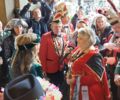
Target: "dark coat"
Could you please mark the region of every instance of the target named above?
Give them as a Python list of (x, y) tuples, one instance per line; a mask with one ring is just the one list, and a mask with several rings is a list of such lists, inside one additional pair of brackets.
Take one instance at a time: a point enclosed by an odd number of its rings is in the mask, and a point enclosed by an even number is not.
[(0, 69), (1, 71), (1, 72), (0, 75), (1, 73), (0, 78), (0, 86), (5, 86), (5, 84), (9, 82), (9, 77), (10, 79), (9, 74), (9, 70), (10, 60), (14, 51), (14, 41), (15, 39), (13, 35), (12, 34), (6, 38), (5, 39), (2, 44), (2, 50), (1, 55), (3, 59), (3, 64), (2, 64)]
[[(43, 17), (39, 20), (41, 21), (38, 21), (38, 22), (31, 18), (32, 19), (28, 19), (26, 20), (28, 24), (28, 28), (32, 28), (34, 33), (38, 34), (38, 36), (39, 34), (41, 38), (42, 34), (46, 33), (47, 31), (48, 33), (48, 23), (50, 16), (51, 12), (51, 8), (44, 2), (41, 1), (40, 4), (41, 2), (41, 8), (40, 9)], [(23, 17), (25, 16), (25, 14), (29, 9), (31, 5), (28, 3), (28, 4), (24, 6), (22, 10), (20, 12), (20, 16)]]

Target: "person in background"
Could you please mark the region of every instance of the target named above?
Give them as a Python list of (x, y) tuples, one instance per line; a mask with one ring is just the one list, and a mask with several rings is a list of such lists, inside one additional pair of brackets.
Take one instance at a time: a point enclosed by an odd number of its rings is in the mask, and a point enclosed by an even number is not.
[(53, 17), (53, 19), (51, 23), (51, 29), (52, 31), (46, 33), (42, 36), (41, 41), (40, 49), (39, 54), (39, 58), (41, 62), (43, 71), (45, 72), (51, 83), (55, 84), (56, 86), (60, 87), (60, 86), (62, 83), (64, 79), (63, 68), (63, 62), (61, 62), (61, 59), (64, 53), (65, 44), (65, 40), (64, 38), (65, 34), (61, 32), (62, 26), (62, 22), (61, 24), (59, 13), (56, 13)]
[(20, 13), (19, 15), (20, 11), (20, 8), (16, 8), (13, 10), (14, 18), (20, 18)]
[(2, 75), (0, 77), (1, 77), (1, 81), (0, 82), (1, 82), (1, 86), (2, 86), (4, 87), (6, 83), (8, 83), (10, 79), (9, 74), (9, 68), (11, 64), (11, 58), (14, 52), (15, 48), (14, 43), (16, 36), (17, 36), (23, 33), (23, 32), (25, 28), (26, 26), (27, 28), (27, 24), (24, 20), (20, 19), (11, 19), (6, 26), (6, 27), (5, 29), (10, 31), (10, 35), (4, 39), (2, 44), (1, 47), (2, 47), (1, 56), (3, 60), (3, 63), (1, 69)]
[(43, 1), (41, 0), (37, 1), (39, 0), (29, 0), (29, 3), (24, 7), (23, 8), (20, 12), (20, 16), (24, 18), (24, 14), (27, 12), (31, 5), (29, 4), (34, 3), (32, 4), (39, 2), (41, 3), (41, 7), (36, 7), (38, 8), (33, 9), (32, 14), (32, 18), (30, 18), (26, 19), (26, 21), (28, 24), (28, 28), (32, 30), (33, 33), (38, 34), (41, 38), (42, 34), (43, 34), (47, 32), (48, 32), (48, 22), (50, 17), (51, 11), (50, 7)]
[(106, 43), (104, 45), (105, 48), (111, 51), (113, 51), (113, 55), (109, 57), (106, 57), (106, 62), (107, 66), (110, 66), (110, 88), (112, 93), (112, 97), (113, 99), (111, 100), (119, 100), (120, 99), (119, 94), (120, 93), (119, 86), (119, 63), (120, 53), (120, 49), (119, 45), (120, 37), (119, 33), (115, 33), (114, 36), (114, 41)]
[[(114, 77), (114, 81), (117, 86), (117, 91), (115, 93), (117, 92), (117, 94), (116, 93), (117, 97), (116, 97), (117, 99), (116, 100), (119, 100), (120, 99), (120, 95), (119, 94), (120, 93), (120, 60), (118, 60), (117, 64), (115, 69), (115, 77)], [(120, 58), (120, 54), (119, 54), (119, 58)], [(119, 48), (120, 49), (120, 47)], [(120, 52), (119, 53), (120, 53)]]
[[(106, 57), (108, 57), (112, 56), (112, 54), (113, 52), (107, 49), (104, 49), (104, 48), (103, 44), (108, 42), (111, 38), (114, 33), (111, 26), (108, 22), (106, 17), (103, 15), (99, 14), (95, 16), (94, 21), (92, 27), (93, 30), (95, 31), (97, 38), (98, 41), (95, 45), (99, 50), (103, 57), (106, 59)], [(106, 64), (106, 67), (104, 68), (106, 68), (108, 80), (110, 80), (111, 76), (111, 69), (112, 67)]]
[(63, 32), (65, 32), (68, 36), (70, 33), (71, 35), (74, 30), (72, 23), (70, 22), (70, 18), (67, 13), (63, 15), (62, 15), (61, 19), (63, 26), (63, 30), (62, 28)]
[(62, 30), (62, 32), (66, 33), (66, 34), (68, 37), (69, 40), (70, 36), (74, 30), (73, 26), (70, 20), (70, 18), (68, 14), (69, 13), (68, 10), (67, 6), (65, 2), (59, 2), (61, 3), (57, 3), (59, 4), (55, 6), (55, 11), (59, 13), (60, 15), (61, 13), (61, 20), (63, 25)]
[(70, 89), (71, 87), (70, 94), (70, 100), (110, 100), (110, 92), (108, 86), (108, 85), (105, 68), (104, 67), (102, 64), (102, 59), (103, 59), (99, 52), (94, 46), (94, 45), (96, 41), (95, 34), (90, 28), (86, 27), (78, 30), (78, 36), (77, 40), (78, 44), (78, 49), (81, 51), (75, 56), (70, 56), (74, 58), (73, 62), (72, 60), (71, 63), (71, 77), (67, 77), (67, 83), (70, 84)]
[(81, 28), (87, 27), (87, 25), (85, 21), (83, 20), (78, 20), (76, 24), (76, 26), (75, 30), (72, 35), (73, 40), (72, 41), (72, 42), (76, 48), (77, 45), (77, 34), (78, 32), (77, 31)]
[(8, 31), (3, 30), (3, 24), (1, 20), (0, 23), (0, 80), (1, 78), (0, 85), (0, 90), (2, 93), (2, 87), (3, 89), (4, 85), (3, 83), (5, 82), (1, 82), (4, 80), (2, 80), (4, 75), (3, 70), (3, 64), (2, 51), (2, 44), (5, 38), (9, 36), (10, 34), (10, 32)]
[(3, 30), (3, 25), (1, 20), (0, 22), (0, 45), (1, 45), (3, 41), (6, 37), (10, 35), (9, 32)]
[(75, 30), (76, 26), (76, 25), (78, 21), (79, 20), (83, 20), (84, 16), (84, 14), (83, 7), (81, 6), (79, 6), (78, 10), (73, 17), (71, 21)]
[(110, 57), (106, 57), (106, 63), (109, 65), (111, 65), (111, 75), (110, 82), (112, 95), (112, 99), (115, 100), (120, 100), (120, 94), (119, 96), (120, 92), (120, 87), (119, 89), (120, 84), (118, 83), (120, 83), (119, 79), (120, 81), (120, 77), (119, 73), (120, 75), (120, 69), (119, 71), (120, 67), (120, 43), (119, 45), (120, 41), (120, 19), (117, 15), (116, 17), (114, 13), (111, 17), (112, 18), (108, 21), (111, 23), (114, 33), (115, 32), (109, 42), (104, 44), (104, 47), (109, 50), (112, 51), (113, 51), (113, 55)]
[[(113, 32), (111, 26), (107, 21), (107, 18), (103, 15), (100, 14), (96, 15), (93, 22), (92, 29), (94, 30), (100, 41), (99, 45), (98, 43), (97, 45), (100, 50), (104, 49), (103, 48), (103, 44), (109, 41), (112, 36)], [(107, 56), (106, 51), (102, 51), (104, 52), (101, 52), (103, 56), (106, 56), (106, 54)]]
[(45, 0), (48, 4), (53, 12), (55, 12), (55, 6), (58, 2), (58, 0)]
[(40, 37), (33, 33), (26, 33), (28, 34), (23, 34), (16, 37), (16, 51), (14, 55), (13, 56), (12, 62), (11, 65), (11, 73), (12, 79), (13, 79), (21, 75), (29, 73), (34, 75), (36, 76), (43, 77), (42, 72), (41, 66), (38, 61), (37, 62), (36, 56), (38, 56), (37, 54), (37, 50), (36, 46), (40, 41)]
[(10, 35), (11, 34), (7, 31), (4, 31), (3, 29), (3, 25), (1, 20), (0, 23), (0, 76), (2, 76), (2, 66), (3, 62), (2, 55), (2, 49), (1, 45), (2, 45), (4, 39)]

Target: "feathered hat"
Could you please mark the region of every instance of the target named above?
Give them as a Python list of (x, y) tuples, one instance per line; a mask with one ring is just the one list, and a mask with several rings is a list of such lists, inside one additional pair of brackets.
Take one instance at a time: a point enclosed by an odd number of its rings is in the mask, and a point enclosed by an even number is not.
[(30, 49), (35, 46), (35, 44), (39, 43), (40, 41), (40, 36), (36, 35), (38, 34), (32, 33), (24, 33), (26, 34), (22, 34), (16, 37), (15, 44), (17, 48), (18, 46), (19, 51), (20, 50)]
[(53, 16), (52, 18), (52, 22), (56, 23), (61, 24), (61, 20), (62, 14), (61, 12), (56, 12)]
[(36, 35), (38, 34), (32, 33), (23, 33), (25, 34), (18, 35), (15, 40), (15, 49), (16, 49), (14, 53), (13, 54), (12, 59), (11, 66), (13, 66), (13, 64), (17, 56), (19, 50), (20, 51), (24, 51), (30, 49), (31, 49), (37, 44), (40, 42), (40, 36)]
[(56, 4), (55, 9), (56, 12), (61, 12), (62, 16), (66, 15), (68, 12), (67, 6), (65, 2), (58, 2), (60, 3)]

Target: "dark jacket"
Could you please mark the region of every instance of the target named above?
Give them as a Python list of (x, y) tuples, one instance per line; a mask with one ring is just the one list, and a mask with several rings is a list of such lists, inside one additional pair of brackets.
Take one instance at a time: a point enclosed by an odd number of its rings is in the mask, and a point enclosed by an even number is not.
[(4, 32), (0, 32), (0, 45), (1, 45), (4, 39), (10, 35), (10, 32), (8, 31), (2, 31)]
[(11, 35), (5, 38), (2, 44), (2, 51), (0, 55), (2, 56), (3, 60), (3, 64), (1, 66), (0, 71), (1, 69), (0, 78), (0, 86), (5, 86), (5, 84), (9, 82), (10, 77), (9, 76), (9, 70), (10, 60), (14, 51), (14, 41), (15, 39), (12, 33)]
[[(38, 22), (33, 19), (27, 19), (28, 27), (28, 28), (32, 28), (34, 33), (39, 34), (41, 36), (43, 36), (41, 35), (47, 32), (48, 32), (48, 23), (50, 16), (51, 12), (51, 8), (44, 2), (41, 2), (41, 9), (40, 7), (41, 11), (41, 12), (43, 16), (40, 20), (39, 22)], [(27, 12), (30, 7), (30, 6), (29, 2), (26, 6), (25, 4), (25, 7), (21, 10), (20, 15), (22, 17), (24, 17), (26, 12)]]
[(27, 20), (27, 22), (29, 26), (28, 28), (31, 28), (32, 27), (34, 33), (38, 34), (39, 36), (40, 34), (40, 38), (44, 33), (48, 32), (48, 30), (47, 23), (43, 20), (45, 19), (42, 19), (38, 22), (33, 19), (29, 19), (31, 20)]

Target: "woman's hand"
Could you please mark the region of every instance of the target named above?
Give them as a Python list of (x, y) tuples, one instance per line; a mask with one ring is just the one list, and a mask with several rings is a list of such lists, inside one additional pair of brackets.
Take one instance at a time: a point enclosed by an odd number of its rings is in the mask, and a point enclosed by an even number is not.
[(120, 75), (118, 74), (116, 74), (114, 78), (114, 81), (117, 86), (120, 86)]
[(116, 61), (115, 57), (105, 57), (106, 61), (106, 63), (112, 65), (116, 63)]
[(71, 78), (66, 78), (66, 81), (68, 85), (72, 84), (73, 83), (75, 79), (73, 77)]
[(0, 93), (0, 100), (3, 100), (3, 93)]

